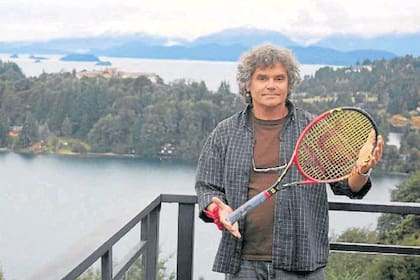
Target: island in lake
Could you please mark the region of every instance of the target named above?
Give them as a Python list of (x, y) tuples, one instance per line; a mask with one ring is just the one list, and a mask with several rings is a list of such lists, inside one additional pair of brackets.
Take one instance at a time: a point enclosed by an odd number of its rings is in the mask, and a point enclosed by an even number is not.
[(62, 61), (75, 61), (100, 62), (100, 59), (96, 56), (92, 54), (76, 54), (72, 53), (74, 54), (69, 54), (59, 59)]
[(95, 65), (104, 66), (110, 66), (113, 64), (109, 61), (100, 61), (95, 64)]
[(92, 62), (96, 62), (96, 65), (103, 66), (110, 66), (113, 64), (109, 61), (103, 61), (101, 60), (96, 56), (92, 54), (83, 54), (71, 53), (59, 59), (62, 61), (73, 61)]
[(48, 58), (41, 56), (30, 55), (29, 57), (30, 59), (39, 60), (45, 60)]

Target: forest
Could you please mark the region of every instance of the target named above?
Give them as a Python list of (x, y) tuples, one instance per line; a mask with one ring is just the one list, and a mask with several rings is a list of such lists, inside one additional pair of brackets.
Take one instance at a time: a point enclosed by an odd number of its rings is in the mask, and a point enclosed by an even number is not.
[[(162, 79), (155, 79), (145, 76), (135, 78), (107, 77), (78, 77), (76, 71), (69, 73), (42, 74), (37, 77), (25, 77), (16, 63), (0, 61), (0, 150), (27, 153), (60, 153), (80, 155), (114, 155), (159, 158), (165, 156), (186, 160), (196, 160), (205, 139), (218, 122), (244, 107), (242, 96), (232, 92), (228, 83), (222, 80), (217, 91), (209, 91), (205, 83), (180, 80), (164, 83)], [(409, 175), (408, 179), (392, 193), (392, 201), (420, 202), (420, 123), (420, 58), (407, 56), (386, 60), (364, 61), (353, 66), (336, 68), (324, 66), (312, 76), (305, 76), (299, 86), (292, 95), (292, 100), (299, 106), (316, 113), (339, 106), (360, 106), (372, 115), (378, 124), (380, 133), (386, 137), (391, 132), (398, 132), (402, 135), (400, 148), (388, 144), (384, 151), (384, 158), (377, 169), (381, 171), (405, 173)], [(332, 253), (327, 272), (328, 279), (417, 279), (420, 274), (420, 264), (416, 258), (344, 254)], [(381, 215), (377, 230), (353, 229), (331, 239), (340, 241), (411, 245), (420, 247), (420, 220), (418, 216)], [(167, 276), (163, 262), (160, 279), (172, 279), (173, 275)], [(92, 273), (84, 279), (95, 279)]]
[[(219, 121), (242, 109), (244, 105), (242, 97), (232, 92), (228, 83), (222, 80), (217, 91), (209, 91), (204, 82), (177, 80), (165, 84), (161, 78), (153, 79), (146, 75), (135, 78), (123, 78), (116, 76), (79, 77), (76, 72), (42, 74), (37, 77), (25, 77), (15, 62), (0, 62), (0, 149), (34, 153), (61, 153), (83, 155), (126, 155), (149, 158), (161, 158), (167, 156), (184, 160), (196, 160), (207, 136)], [(358, 106), (369, 112), (377, 122), (381, 134), (386, 137), (390, 131), (402, 133), (401, 147), (390, 146), (385, 149), (385, 158), (380, 167), (382, 170), (408, 173), (420, 168), (420, 58), (407, 56), (390, 60), (364, 61), (353, 66), (336, 68), (322, 67), (312, 76), (304, 76), (299, 86), (292, 95), (292, 100), (299, 106), (316, 113), (340, 106)], [(397, 125), (390, 120), (395, 117), (405, 120)]]

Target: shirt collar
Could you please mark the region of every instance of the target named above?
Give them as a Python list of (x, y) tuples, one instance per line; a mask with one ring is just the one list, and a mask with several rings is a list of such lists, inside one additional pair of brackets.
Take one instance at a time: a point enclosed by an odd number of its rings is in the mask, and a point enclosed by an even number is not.
[[(240, 112), (240, 122), (241, 126), (244, 126), (250, 128), (249, 125), (249, 120), (251, 112), (252, 107), (250, 104), (246, 104), (245, 108)], [(293, 121), (295, 120), (296, 108), (294, 104), (289, 100), (286, 101), (286, 105), (288, 108), (288, 112), (287, 119), (289, 119)]]

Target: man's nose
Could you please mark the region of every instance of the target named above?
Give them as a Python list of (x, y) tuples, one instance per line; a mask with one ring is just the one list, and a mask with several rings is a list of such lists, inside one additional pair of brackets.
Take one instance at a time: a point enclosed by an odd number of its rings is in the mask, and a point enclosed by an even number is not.
[(273, 78), (269, 78), (271, 79), (268, 79), (267, 88), (275, 88), (275, 80)]

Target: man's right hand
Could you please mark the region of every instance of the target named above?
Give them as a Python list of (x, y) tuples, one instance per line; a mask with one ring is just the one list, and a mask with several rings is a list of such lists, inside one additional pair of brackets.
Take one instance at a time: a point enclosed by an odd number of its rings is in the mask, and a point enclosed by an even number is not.
[(210, 211), (215, 207), (218, 206), (219, 208), (219, 218), (221, 222), (225, 229), (229, 231), (233, 236), (239, 239), (241, 238), (241, 235), (239, 231), (239, 225), (236, 221), (233, 225), (228, 222), (226, 218), (228, 214), (232, 213), (233, 209), (218, 198), (217, 197), (213, 197), (212, 201), (213, 203), (209, 205), (207, 209)]

